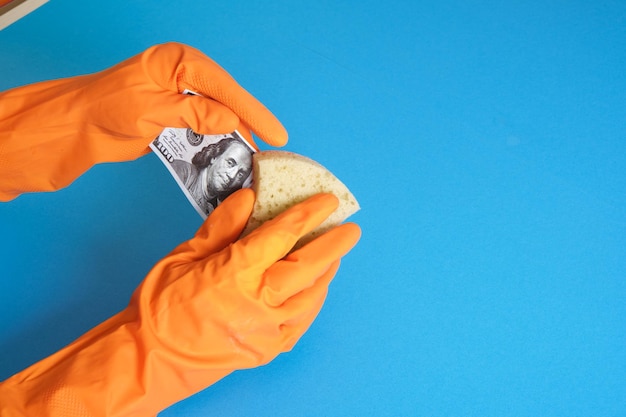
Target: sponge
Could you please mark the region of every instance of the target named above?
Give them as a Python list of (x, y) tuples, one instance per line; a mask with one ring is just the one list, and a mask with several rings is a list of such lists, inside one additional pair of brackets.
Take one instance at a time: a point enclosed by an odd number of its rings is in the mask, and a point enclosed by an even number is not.
[(324, 222), (311, 232), (299, 240), (296, 247), (300, 247), (326, 231), (339, 224), (360, 209), (359, 204), (354, 196), (344, 184), (326, 168), (317, 162), (307, 157), (291, 152), (270, 150), (253, 153), (253, 183), (252, 187), (256, 194), (256, 199), (251, 216), (242, 236), (246, 235), (264, 222), (273, 218), (290, 207), (316, 194), (323, 193), (332, 193), (340, 200), (339, 206)]

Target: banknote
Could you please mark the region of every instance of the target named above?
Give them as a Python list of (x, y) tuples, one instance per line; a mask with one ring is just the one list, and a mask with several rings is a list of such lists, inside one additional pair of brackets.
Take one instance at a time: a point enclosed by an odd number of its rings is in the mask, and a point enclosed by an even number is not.
[(169, 171), (189, 201), (198, 213), (204, 219), (227, 197), (238, 189), (252, 186), (252, 154), (256, 151), (237, 130), (229, 134), (215, 135), (205, 135), (199, 134), (188, 128), (165, 128), (159, 136), (149, 145)]

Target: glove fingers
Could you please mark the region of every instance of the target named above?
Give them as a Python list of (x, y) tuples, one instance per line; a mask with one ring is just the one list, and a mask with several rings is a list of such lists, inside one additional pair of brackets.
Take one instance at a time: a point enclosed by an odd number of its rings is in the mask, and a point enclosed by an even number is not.
[(359, 240), (361, 233), (360, 227), (352, 223), (348, 223), (339, 226), (325, 233), (298, 250), (291, 253), (268, 269), (266, 273), (261, 296), (268, 305), (279, 306), (296, 294), (314, 285), (320, 276), (326, 272), (331, 264), (339, 259), (349, 252)]
[(172, 94), (174, 93), (161, 96), (159, 102), (155, 104), (152, 116), (152, 121), (160, 127), (164, 126), (177, 127), (188, 127), (198, 133), (205, 134), (224, 134), (232, 132), (239, 127), (240, 123), (239, 117), (228, 107), (214, 100), (200, 96), (177, 94)]
[(313, 196), (306, 200), (290, 208), (271, 220), (266, 222), (248, 235), (236, 243), (232, 250), (231, 259), (230, 263), (239, 265), (241, 269), (248, 270), (247, 276), (261, 277), (270, 266), (287, 255), (299, 239), (323, 222), (337, 207), (339, 203), (337, 197), (332, 194), (322, 193)]
[[(247, 141), (256, 149), (259, 149), (252, 137), (250, 130), (239, 118), (236, 113), (220, 102), (201, 96), (176, 94), (168, 97), (169, 102), (163, 105), (166, 114), (161, 115), (157, 120), (163, 125), (172, 127), (183, 126), (191, 128), (194, 132), (207, 135), (232, 133), (235, 130), (242, 134)], [(170, 122), (162, 122), (167, 119)]]
[[(180, 93), (186, 89), (192, 90), (202, 95), (213, 99), (223, 104), (229, 108), (264, 141), (273, 146), (283, 146), (287, 141), (287, 133), (284, 127), (268, 109), (243, 88), (219, 65), (197, 49), (179, 43), (168, 43), (154, 47), (146, 53), (144, 57), (146, 66), (152, 74), (153, 78), (171, 91)], [(170, 72), (175, 67), (175, 73)]]
[(192, 80), (187, 88), (198, 88), (198, 92), (205, 96), (210, 97), (222, 103), (231, 109), (263, 140), (271, 146), (283, 146), (288, 141), (288, 136), (284, 127), (268, 109), (238, 84), (235, 80), (213, 61), (209, 65), (204, 59), (189, 63), (187, 67), (190, 71)]
[(213, 253), (220, 251), (233, 242), (238, 238), (246, 224), (252, 210), (254, 202), (254, 193), (250, 188), (245, 188), (235, 192), (222, 202), (208, 217), (198, 230), (193, 238), (179, 246), (174, 253), (185, 254), (185, 260), (191, 262), (204, 258)]
[(289, 299), (281, 308), (290, 311), (290, 318), (282, 323), (281, 328), (283, 343), (283, 352), (291, 350), (302, 336), (310, 327), (321, 310), (326, 299), (330, 283), (335, 276), (340, 265), (340, 259), (331, 264), (326, 272), (320, 276), (313, 286)]

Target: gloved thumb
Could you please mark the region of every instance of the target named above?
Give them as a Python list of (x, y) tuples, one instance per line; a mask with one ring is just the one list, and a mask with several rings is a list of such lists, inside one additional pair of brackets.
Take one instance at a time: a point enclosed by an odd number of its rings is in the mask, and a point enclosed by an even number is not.
[(244, 228), (252, 211), (255, 199), (254, 191), (248, 187), (235, 192), (225, 200), (213, 211), (199, 228), (194, 237), (178, 246), (170, 255), (178, 255), (180, 262), (193, 262), (204, 258), (223, 249), (230, 244), (237, 240)]

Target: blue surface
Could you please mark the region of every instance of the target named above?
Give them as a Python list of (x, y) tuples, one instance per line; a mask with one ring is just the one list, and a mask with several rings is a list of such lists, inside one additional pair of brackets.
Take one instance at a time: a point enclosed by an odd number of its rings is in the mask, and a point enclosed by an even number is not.
[[(620, 1), (429, 2), (319, 1), (181, 1), (91, 2), (54, 0), (0, 33), (0, 90), (45, 79), (101, 70), (157, 43), (173, 40), (196, 46), (215, 59), (280, 118), (290, 132), (289, 150), (308, 155), (326, 165), (354, 191), (363, 208), (353, 219), (363, 227), (363, 240), (345, 259), (320, 316), (295, 349), (261, 368), (236, 373), (160, 414), (164, 416), (625, 416), (626, 410), (626, 4)], [(134, 162), (96, 166), (68, 188), (55, 193), (27, 195), (0, 206), (0, 380), (48, 355), (125, 306), (133, 289), (158, 259), (191, 235), (201, 222), (153, 154)]]

